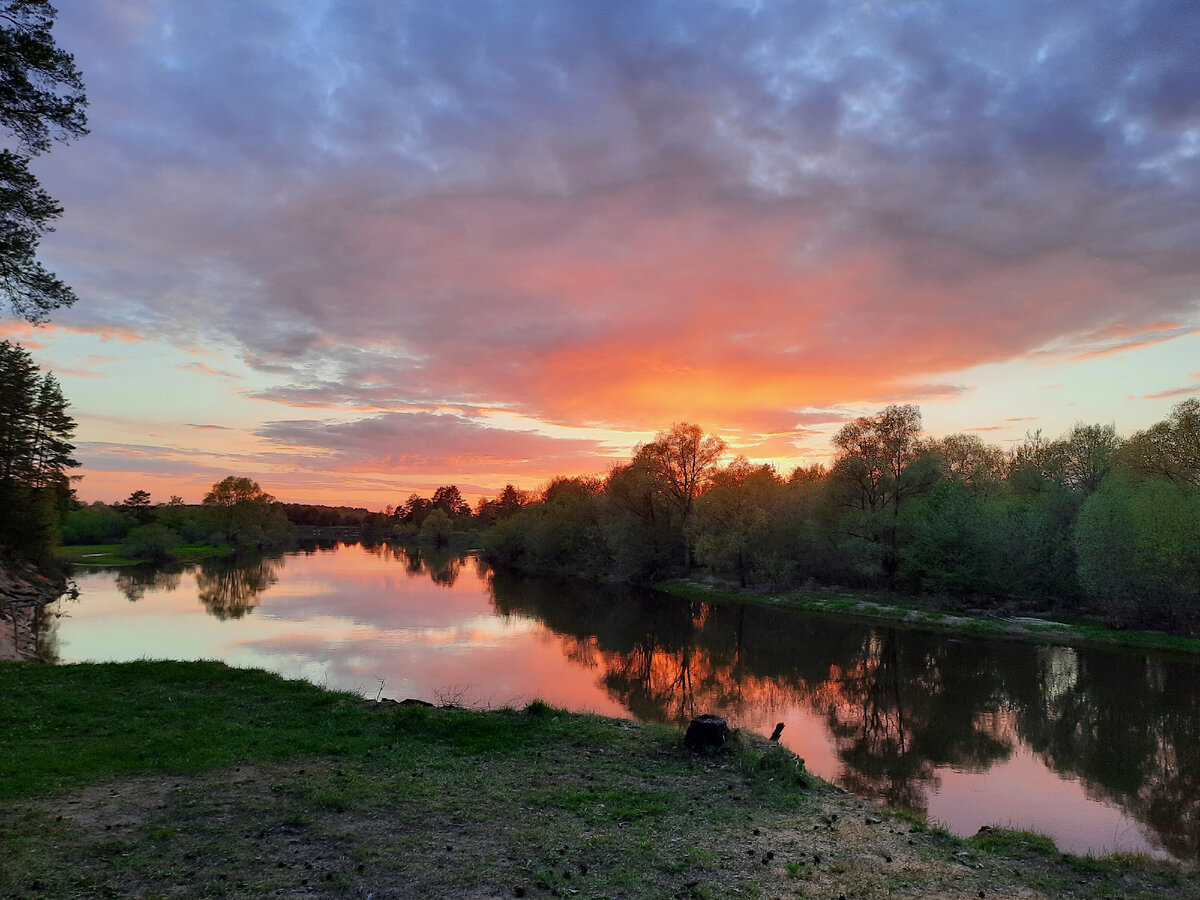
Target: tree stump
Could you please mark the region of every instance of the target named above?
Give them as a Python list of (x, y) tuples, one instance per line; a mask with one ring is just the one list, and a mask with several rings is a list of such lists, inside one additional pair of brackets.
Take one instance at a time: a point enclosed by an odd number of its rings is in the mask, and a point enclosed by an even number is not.
[(729, 730), (725, 719), (714, 714), (703, 714), (692, 719), (685, 734), (684, 741), (687, 748), (697, 752), (716, 749), (722, 747), (728, 738)]

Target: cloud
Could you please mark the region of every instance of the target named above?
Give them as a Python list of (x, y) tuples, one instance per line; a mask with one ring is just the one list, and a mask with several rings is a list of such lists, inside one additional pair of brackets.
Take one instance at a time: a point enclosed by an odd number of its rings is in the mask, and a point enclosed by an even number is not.
[(232, 379), (241, 379), (240, 375), (224, 370), (217, 369), (199, 361), (195, 361), (190, 363), (176, 366), (180, 370), (193, 372), (198, 374), (219, 376)]
[[(1194, 333), (1200, 325), (1200, 160), (1195, 151), (1200, 13), (1194, 4), (1164, 3), (845, 4), (675, 5), (637, 2), (490, 4), (466, 12), (452, 4), (274, 2), (141, 5), (109, 0), (61, 0), (58, 33), (88, 78), (93, 134), (47, 159), (47, 182), (68, 211), (46, 252), (85, 300), (60, 318), (68, 327), (222, 346), (256, 375), (254, 398), (329, 411), (330, 423), (271, 422), (262, 435), (355, 465), (484, 465), (510, 451), (519, 465), (604, 459), (601, 448), (541, 442), (414, 409), (505, 409), (545, 422), (653, 431), (683, 419), (742, 435), (778, 435), (809, 424), (807, 410), (963, 396), (957, 373), (986, 362), (1111, 354)], [(387, 414), (338, 423), (368, 410)]]
[(412, 413), (387, 413), (348, 422), (281, 421), (265, 424), (257, 433), (275, 446), (284, 449), (295, 466), (342, 471), (402, 471), (408, 476), (450, 471), (466, 475), (494, 472), (498, 469), (546, 478), (563, 471), (605, 471), (617, 459), (600, 441), (548, 437), (534, 432), (492, 427), (461, 416), (416, 412)]
[(1169, 399), (1179, 397), (1189, 397), (1195, 395), (1200, 394), (1200, 385), (1189, 386), (1176, 388), (1143, 395), (1142, 399), (1152, 400), (1159, 399)]

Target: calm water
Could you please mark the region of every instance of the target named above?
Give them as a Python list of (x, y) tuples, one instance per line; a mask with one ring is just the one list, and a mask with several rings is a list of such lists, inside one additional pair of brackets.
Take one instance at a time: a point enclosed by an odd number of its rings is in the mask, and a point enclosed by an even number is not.
[(954, 639), (759, 608), (683, 602), (667, 596), (497, 576), (473, 560), (447, 556), (410, 557), (392, 548), (342, 544), (237, 566), (220, 561), (172, 574), (80, 572), (81, 600), (65, 604), (49, 643), (62, 661), (214, 658), (374, 696), (486, 705), (519, 705), (535, 697), (570, 709), (663, 722), (683, 721), (700, 712), (718, 711), (736, 725), (766, 734), (784, 721), (783, 743), (806, 759), (809, 769), (852, 790), (922, 810), (962, 835), (994, 822), (1044, 831), (1070, 851), (1144, 850), (1197, 861), (1200, 851), (1200, 665), (1142, 655)]

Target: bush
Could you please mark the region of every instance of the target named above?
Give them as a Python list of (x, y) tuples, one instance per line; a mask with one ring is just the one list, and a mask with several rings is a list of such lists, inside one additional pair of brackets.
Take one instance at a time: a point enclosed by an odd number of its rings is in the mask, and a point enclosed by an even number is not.
[(116, 542), (124, 538), (135, 524), (134, 519), (129, 515), (113, 507), (101, 502), (96, 502), (91, 505), (72, 510), (67, 515), (64, 523), (62, 540), (64, 544), (100, 544)]
[(179, 537), (161, 525), (156, 523), (136, 527), (129, 532), (122, 544), (121, 551), (124, 556), (134, 560), (157, 563), (167, 562), (175, 558), (174, 550), (179, 543)]

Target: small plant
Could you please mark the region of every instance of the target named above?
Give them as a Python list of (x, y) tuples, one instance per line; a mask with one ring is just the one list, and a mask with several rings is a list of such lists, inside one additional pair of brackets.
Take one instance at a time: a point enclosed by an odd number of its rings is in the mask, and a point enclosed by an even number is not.
[(558, 711), (540, 699), (534, 699), (525, 706), (525, 713), (532, 716), (547, 716), (555, 714)]

